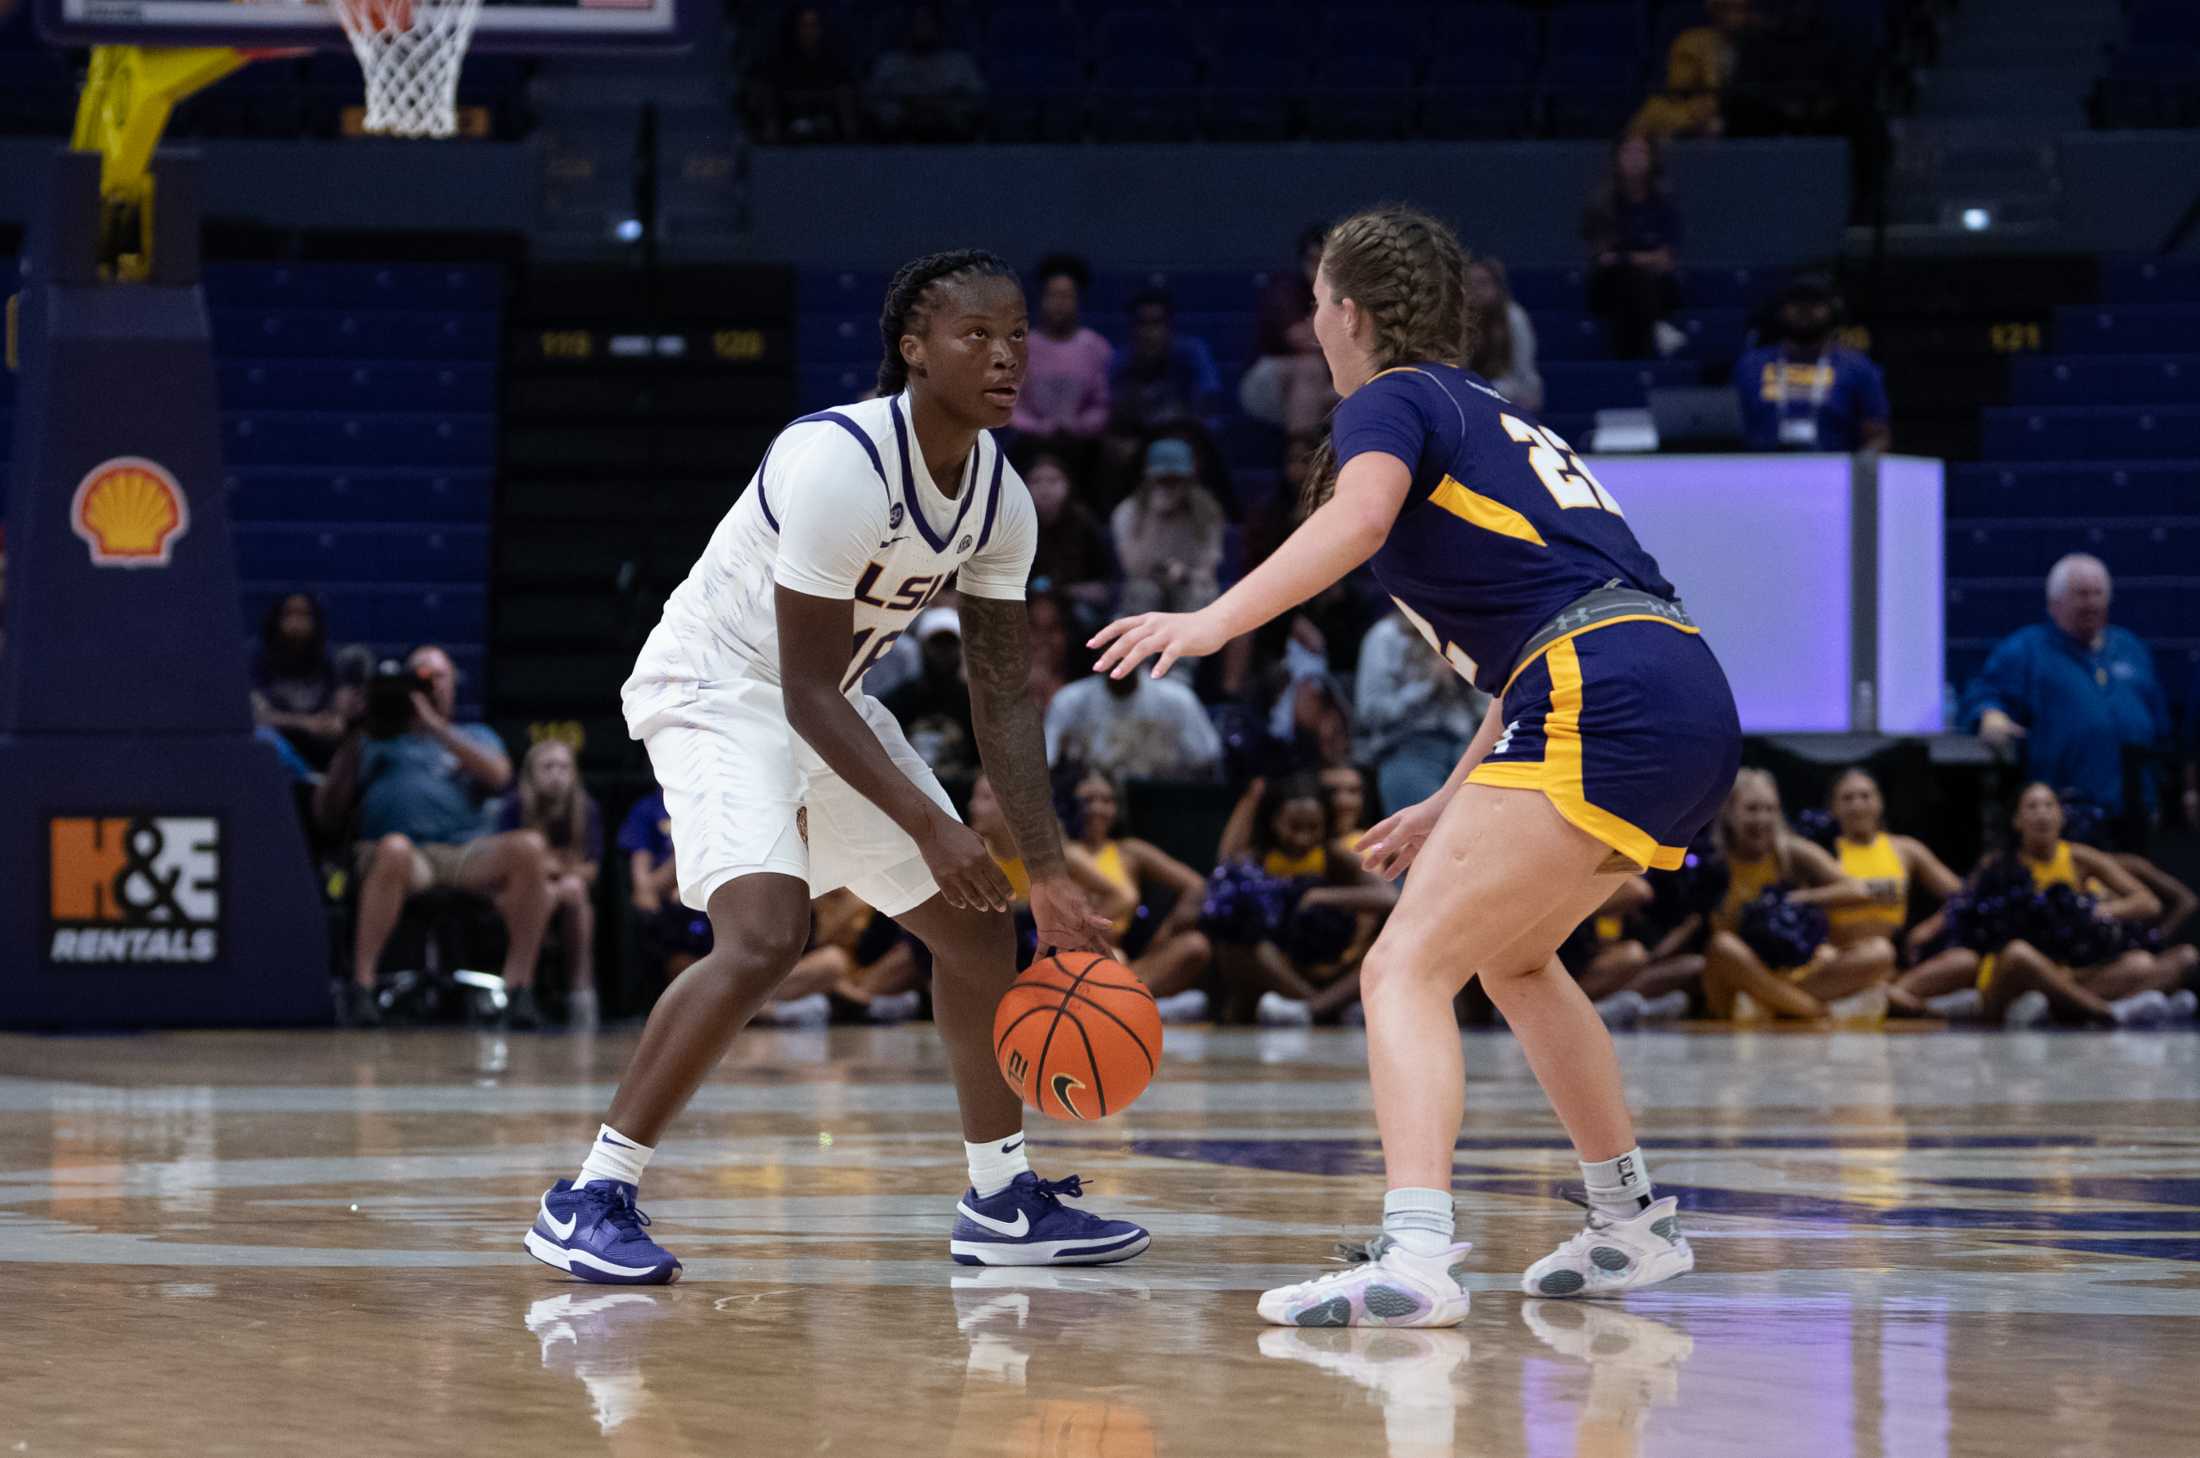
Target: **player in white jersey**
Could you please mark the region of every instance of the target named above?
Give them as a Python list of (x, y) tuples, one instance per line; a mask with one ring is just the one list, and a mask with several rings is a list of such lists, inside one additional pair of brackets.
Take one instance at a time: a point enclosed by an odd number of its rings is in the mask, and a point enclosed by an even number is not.
[(805, 949), (813, 897), (844, 886), (922, 940), (934, 952), (934, 1011), (950, 1055), (971, 1178), (950, 1237), (950, 1253), (963, 1264), (1100, 1264), (1132, 1258), (1148, 1245), (1145, 1230), (1069, 1208), (1078, 1180), (1040, 1181), (1025, 1157), (1021, 1104), (999, 1073), (990, 1043), (995, 1006), (1015, 973), (1009, 885), (981, 839), (958, 820), (945, 791), (861, 680), (940, 591), (957, 586), (976, 743), (1032, 876), (1031, 903), (1043, 945), (1099, 949), (1108, 929), (1069, 879), (1052, 804), (1040, 717), (1027, 691), (1030, 657), (1023, 597), (1037, 538), (1033, 502), (989, 431), (1009, 423), (1026, 366), (1027, 305), (1012, 269), (992, 254), (965, 250), (919, 259), (896, 274), (883, 308), (880, 398), (801, 418), (781, 433), (652, 633), (622, 694), (630, 732), (644, 741), (667, 803), (682, 901), (709, 914), (716, 944), (660, 998), (581, 1173), (546, 1192), (524, 1245), (535, 1257), (589, 1282), (653, 1285), (678, 1279), (681, 1263), (646, 1235), (634, 1191), (661, 1134)]

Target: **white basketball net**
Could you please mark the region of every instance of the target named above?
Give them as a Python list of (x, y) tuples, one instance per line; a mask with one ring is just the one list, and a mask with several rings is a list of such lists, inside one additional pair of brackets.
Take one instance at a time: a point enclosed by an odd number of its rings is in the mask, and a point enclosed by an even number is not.
[(457, 128), (455, 99), (460, 70), (481, 6), (481, 0), (330, 0), (364, 72), (366, 84), (365, 132), (412, 138), (452, 136)]

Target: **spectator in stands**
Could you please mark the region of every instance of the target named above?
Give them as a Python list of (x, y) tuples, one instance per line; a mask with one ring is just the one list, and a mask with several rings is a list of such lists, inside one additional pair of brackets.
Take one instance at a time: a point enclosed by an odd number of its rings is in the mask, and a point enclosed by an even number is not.
[(1724, 133), (1723, 95), (1735, 70), (1740, 40), (1754, 21), (1749, 0), (1707, 0), (1708, 25), (1693, 26), (1676, 36), (1669, 47), (1664, 91), (1651, 94), (1628, 125), (1628, 131), (1661, 142), (1677, 137), (1715, 137)]
[(1312, 331), (1313, 281), (1318, 270), (1327, 229), (1318, 223), (1301, 232), (1295, 268), (1276, 272), (1260, 294), (1257, 306), (1255, 360), (1239, 384), (1240, 407), (1251, 418), (1283, 429), (1289, 439), (1303, 441), (1318, 434), (1336, 398), (1325, 359)]
[(1706, 995), (1715, 1016), (1744, 1020), (1759, 1017), (1810, 1019), (1883, 1016), (1887, 1006), (1884, 988), (1894, 972), (1896, 953), (1885, 935), (1868, 934), (1837, 947), (1826, 918), (1837, 909), (1871, 904), (1874, 894), (1821, 847), (1787, 830), (1776, 783), (1764, 769), (1741, 769), (1721, 815), (1719, 834), (1729, 873), (1726, 894), (1714, 914), (1703, 974)]
[(1393, 611), (1371, 628), (1362, 641), (1355, 680), (1355, 706), (1360, 735), (1356, 748), (1359, 759), (1374, 766), (1381, 805), (1392, 812), (1427, 800), (1444, 785), (1486, 713), (1489, 700), (1439, 656), (1399, 612)]
[(344, 682), (328, 646), (325, 617), (319, 601), (309, 593), (288, 593), (270, 607), (263, 622), (260, 643), (251, 666), (251, 701), (256, 723), (280, 732), (308, 763), (317, 768), (326, 767), (363, 705), (359, 685)]
[(1096, 673), (1062, 688), (1047, 709), (1045, 728), (1049, 764), (1071, 762), (1109, 774), (1116, 779), (1206, 780), (1213, 778), (1222, 756), (1221, 740), (1194, 691), (1172, 677), (1157, 680), (1142, 672), (1114, 678)]
[(1484, 378), (1505, 397), (1532, 413), (1542, 410), (1545, 388), (1536, 367), (1536, 335), (1527, 313), (1512, 297), (1504, 265), (1494, 257), (1480, 256), (1469, 264), (1467, 294), (1471, 324), (1470, 347), (1465, 353), (1469, 368)]
[(1155, 611), (1190, 612), (1205, 606), (1220, 595), (1217, 576), (1224, 549), (1224, 515), (1214, 496), (1198, 483), (1195, 454), (1187, 440), (1163, 436), (1147, 446), (1141, 482), (1132, 495), (1117, 506), (1110, 521), (1114, 553), (1125, 577), (1117, 611), (1121, 615)]
[(1036, 510), (1038, 527), (1031, 579), (1034, 587), (1063, 593), (1072, 603), (1089, 610), (1097, 618), (1113, 598), (1116, 570), (1106, 533), (1073, 480), (1068, 460), (1058, 451), (1042, 449), (1031, 454), (1021, 470)]
[(550, 886), (564, 938), (568, 974), (567, 1023), (576, 1030), (593, 1031), (601, 1021), (595, 975), (595, 890), (604, 848), (601, 809), (582, 783), (572, 746), (559, 739), (543, 739), (532, 746), (523, 760), (516, 793), (505, 797), (493, 827), (499, 832), (530, 831), (541, 835), (548, 849)]
[(1838, 344), (1833, 336), (1842, 308), (1832, 281), (1823, 274), (1803, 274), (1789, 283), (1777, 309), (1778, 341), (1745, 352), (1737, 362), (1734, 377), (1746, 439), (1751, 449), (1843, 452), (1891, 449), (1890, 407), (1882, 373), (1865, 354)]
[(874, 64), (869, 83), (869, 103), (881, 134), (891, 139), (930, 142), (968, 141), (979, 131), (986, 82), (970, 52), (946, 44), (943, 18), (937, 4), (919, 2), (910, 8), (905, 44), (883, 52)]
[[(1098, 771), (1085, 771), (1074, 784), (1074, 844), (1096, 870), (1108, 889), (1094, 903), (1112, 919), (1112, 937), (1132, 970), (1155, 996), (1165, 1021), (1198, 1021), (1208, 1014), (1208, 1000), (1196, 985), (1211, 963), (1212, 947), (1198, 927), (1205, 887), (1205, 877), (1147, 841), (1118, 835), (1122, 828), (1122, 791), (1115, 781)], [(1145, 904), (1149, 887), (1168, 898), (1159, 915)]]
[(1687, 336), (1668, 321), (1680, 304), (1677, 251), (1682, 239), (1682, 219), (1664, 184), (1661, 155), (1654, 143), (1642, 135), (1623, 135), (1613, 146), (1607, 175), (1595, 191), (1583, 215), (1582, 230), (1590, 260), (1589, 308), (1608, 322), (1612, 352), (1617, 359), (1636, 359), (1671, 355), (1687, 344)]
[(923, 661), (919, 676), (898, 686), (880, 700), (906, 732), (909, 742), (935, 773), (950, 780), (966, 776), (978, 766), (968, 686), (964, 673), (959, 614), (953, 606), (935, 605), (918, 616), (913, 627)]
[(632, 807), (618, 834), (617, 847), (628, 856), (630, 905), (636, 916), (641, 946), (664, 985), (711, 950), (713, 935), (708, 916), (681, 904), (669, 815), (662, 790), (655, 788)]
[(2200, 1001), (2188, 986), (2200, 957), (2190, 945), (2155, 951), (2144, 928), (2162, 912), (2157, 898), (2106, 851), (2065, 838), (2065, 807), (2052, 787), (2035, 781), (2020, 793), (2012, 820), (2012, 843), (1983, 857), (1963, 891), (1933, 923), (1954, 922), (1958, 909), (1967, 911), (1960, 926), (1950, 924), (1947, 945), (1900, 979), (1897, 1005), (1951, 1017), (1984, 1016), (1989, 1022), (2028, 1025), (2053, 1017), (2102, 1026), (2149, 1025), (2172, 1015), (2190, 1016)]
[(1358, 999), (1359, 965), (1380, 921), (1397, 899), (1395, 888), (1370, 876), (1336, 828), (1329, 798), (1315, 776), (1300, 774), (1269, 782), (1254, 780), (1234, 810), (1216, 850), (1217, 871), (1209, 881), (1201, 925), (1214, 944), (1217, 965), (1236, 1007), (1225, 1011), (1238, 1018), (1249, 1003), (1263, 1025), (1297, 1025), (1338, 1020)]
[(785, 13), (776, 46), (751, 69), (746, 88), (750, 123), (760, 140), (769, 143), (852, 141), (858, 134), (855, 75), (835, 38), (828, 34), (824, 6), (798, 3)]
[(452, 660), (439, 646), (423, 645), (406, 658), (404, 670), (415, 678), (410, 724), (391, 738), (371, 738), (355, 730), (335, 756), (315, 799), (316, 818), (327, 828), (354, 821), (358, 885), (349, 1020), (360, 1026), (380, 1022), (374, 986), (380, 957), (409, 897), (442, 885), (490, 896), (502, 917), (509, 937), (503, 977), (512, 995), (507, 1017), (515, 1028), (534, 1028), (541, 1020), (532, 989), (543, 934), (554, 907), (549, 844), (538, 831), (485, 834), (483, 801), (510, 786), (513, 769), (499, 736), (484, 723), (453, 724), (458, 676)]
[(1221, 405), (1220, 379), (1211, 353), (1203, 340), (1176, 332), (1172, 296), (1163, 288), (1148, 288), (1135, 295), (1130, 302), (1131, 330), (1129, 351), (1118, 360), (1111, 381), (1111, 435), (1138, 439), (1181, 421), (1197, 421), (1210, 430), (1218, 428)]
[(1027, 370), (1012, 420), (1015, 429), (1036, 438), (1065, 437), (1080, 441), (1098, 441), (1109, 419), (1109, 379), (1114, 351), (1103, 336), (1080, 322), (1081, 299), (1091, 280), (1089, 265), (1073, 254), (1055, 254), (1041, 260), (1037, 270), (1040, 298), (1037, 326), (1029, 336)]
[(2112, 586), (2108, 569), (2097, 557), (2075, 552), (2055, 563), (2046, 580), (2049, 622), (2022, 627), (2000, 643), (1964, 693), (1959, 723), (2002, 751), (2017, 750), (2027, 777), (2070, 788), (2114, 815), (2153, 807), (2152, 777), (2141, 776), (2142, 804), (2126, 806), (2125, 753), (2162, 744), (2170, 727), (2166, 702), (2148, 647), (2132, 632), (2108, 625)]

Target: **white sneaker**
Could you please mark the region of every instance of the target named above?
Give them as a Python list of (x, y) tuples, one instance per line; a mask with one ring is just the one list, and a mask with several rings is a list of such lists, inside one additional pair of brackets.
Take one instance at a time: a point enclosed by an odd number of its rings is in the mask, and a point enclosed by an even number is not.
[(1462, 1241), (1433, 1256), (1416, 1256), (1387, 1236), (1379, 1235), (1365, 1246), (1340, 1246), (1340, 1255), (1355, 1262), (1346, 1269), (1265, 1292), (1257, 1303), (1260, 1317), (1274, 1325), (1313, 1327), (1375, 1326), (1386, 1327), (1451, 1327), (1464, 1321), (1470, 1308), (1464, 1260), (1472, 1246)]
[(866, 1010), (868, 1019), (872, 1023), (887, 1024), (904, 1022), (913, 1019), (921, 1008), (921, 994), (916, 988), (900, 993), (883, 995), (873, 998)]
[(758, 1012), (754, 1021), (761, 1024), (783, 1027), (821, 1027), (830, 1023), (831, 1007), (827, 994), (819, 992), (804, 997), (770, 1003)]
[(1983, 1018), (1984, 1006), (1983, 993), (1975, 987), (1968, 987), (1926, 999), (1924, 1005), (1928, 1012), (1951, 1021), (1974, 1021)]
[(1202, 989), (1195, 988), (1157, 1000), (1156, 1006), (1163, 1023), (1186, 1023), (1207, 1021), (1210, 1014), (1210, 1002), (1207, 994)]
[(1645, 999), (1630, 990), (1621, 990), (1592, 1005), (1606, 1028), (1615, 1030), (1631, 1028), (1640, 1020), (1645, 1006)]
[(1599, 1297), (1660, 1283), (1694, 1270), (1693, 1253), (1679, 1227), (1676, 1197), (1660, 1198), (1628, 1220), (1612, 1221), (1592, 1208), (1582, 1230), (1528, 1269), (1521, 1284), (1528, 1295), (1548, 1297)]
[(1683, 1017), (1689, 1010), (1689, 996), (1685, 990), (1676, 989), (1658, 997), (1644, 1000), (1641, 1018), (1644, 1022), (1673, 1020)]
[(2158, 1026), (2167, 1021), (2171, 1014), (2171, 1005), (2166, 995), (2157, 990), (2147, 990), (2116, 1001), (2109, 1005), (2119, 1027), (2133, 1027), (2146, 1028)]
[(1256, 1019), (1259, 1025), (1270, 1027), (1311, 1026), (1312, 1012), (1305, 1002), (1285, 997), (1274, 990), (1263, 994), (1256, 1007)]
[(2048, 1021), (2050, 1013), (2050, 1001), (2046, 993), (2038, 989), (2030, 989), (2013, 999), (2005, 1010), (2002, 1026), (2012, 1029), (2025, 1029), (2035, 1027)]
[(2182, 988), (2166, 997), (2170, 1021), (2189, 1021), (2194, 1019), (2196, 1012), (2200, 1012), (2200, 993), (2190, 988)]

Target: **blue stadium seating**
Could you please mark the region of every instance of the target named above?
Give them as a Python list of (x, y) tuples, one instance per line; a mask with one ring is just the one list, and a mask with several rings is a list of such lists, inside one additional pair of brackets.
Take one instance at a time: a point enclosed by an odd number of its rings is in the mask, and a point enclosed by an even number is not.
[(1984, 411), (1982, 453), (1987, 459), (2033, 459), (2046, 458), (2157, 459), (2181, 456), (2200, 456), (2200, 407), (2062, 406), (2058, 407), (1992, 407)]
[(2200, 509), (2200, 460), (2181, 462), (2103, 462), (2088, 460), (1950, 465), (1946, 487), (1946, 514), (1952, 526), (1965, 521), (2062, 515), (2095, 516), (2167, 515)]
[(290, 590), (313, 590), (327, 604), (333, 640), (363, 642), (388, 655), (425, 640), (445, 644), (462, 668), (461, 711), (478, 712), (487, 633), (488, 528), (494, 491), (503, 273), (483, 264), (210, 264), (206, 276), (219, 364), (227, 490), (234, 523), (245, 632), (256, 633), (267, 604)]
[(479, 525), (490, 518), (493, 492), (492, 473), (424, 470), (335, 468), (232, 468), (225, 481), (234, 520), (266, 524), (383, 522), (440, 523)]
[(2011, 401), (2023, 405), (2123, 405), (2138, 401), (2153, 404), (2200, 404), (2200, 354), (2072, 357), (2039, 355), (2021, 357), (2011, 360)]
[(2053, 336), (2056, 351), (2074, 354), (2172, 353), (2190, 349), (2194, 339), (2200, 336), (2200, 304), (2154, 307), (2098, 308), (2087, 306), (2065, 306), (2055, 310)]

